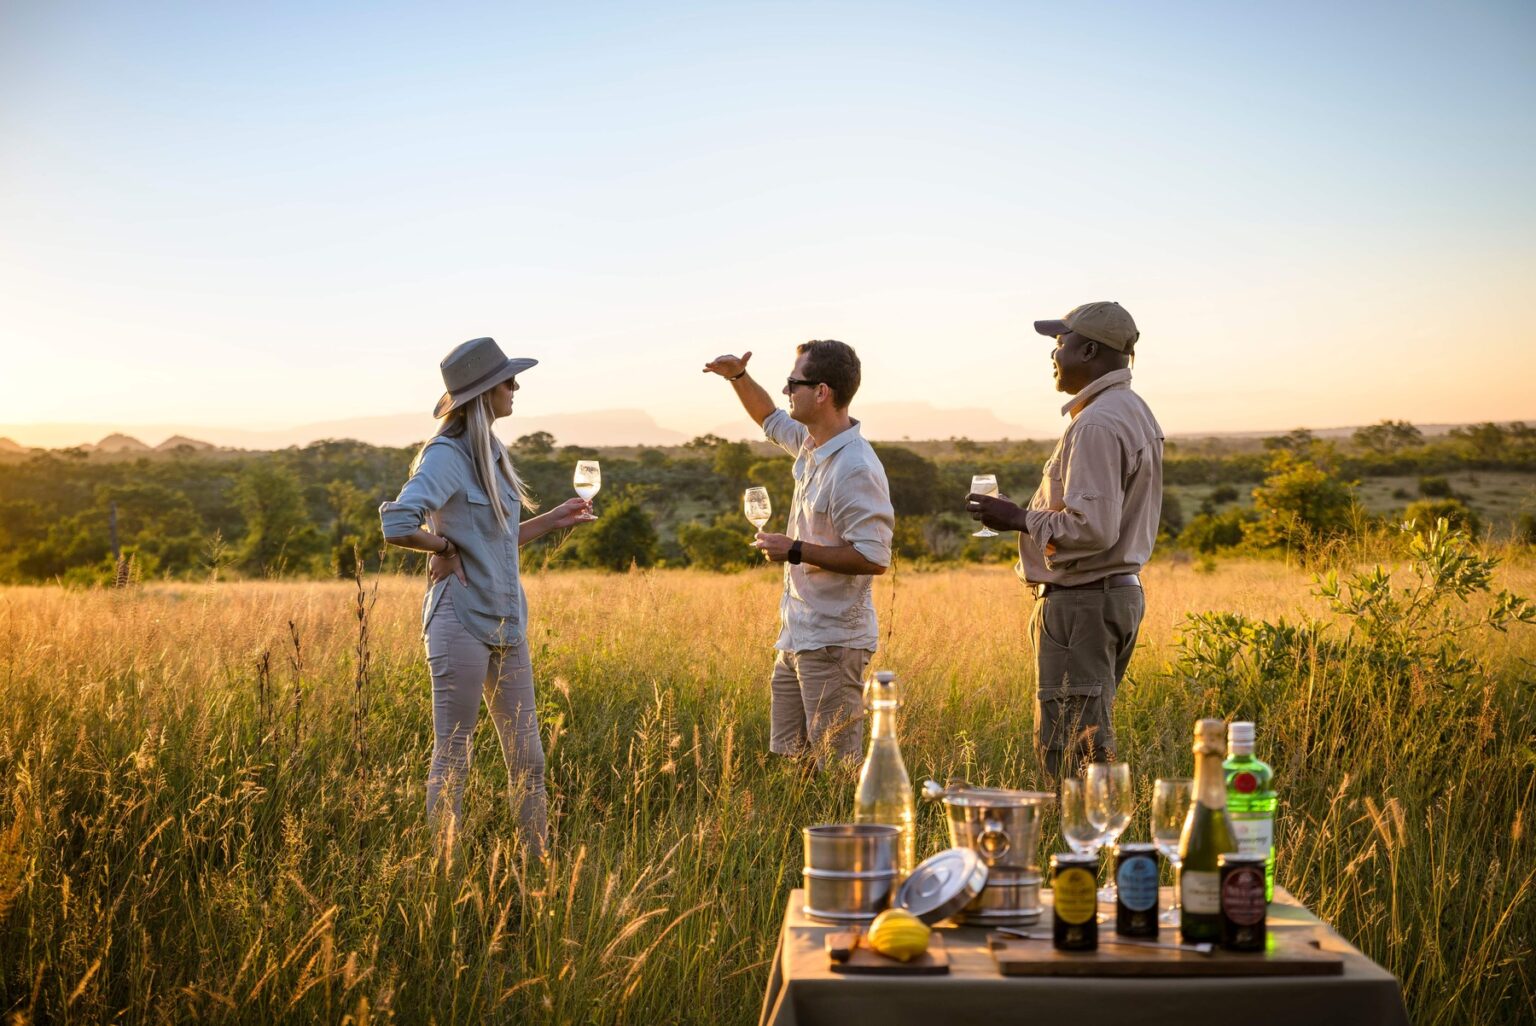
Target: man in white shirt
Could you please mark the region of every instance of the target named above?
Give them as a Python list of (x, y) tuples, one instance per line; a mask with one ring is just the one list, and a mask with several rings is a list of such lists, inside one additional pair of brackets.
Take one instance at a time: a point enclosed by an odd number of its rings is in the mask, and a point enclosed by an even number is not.
[(1057, 390), (1074, 397), (1061, 410), (1073, 418), (1047, 464), (1040, 485), (1026, 509), (1000, 496), (968, 495), (967, 510), (992, 529), (1020, 531), (1018, 574), (1036, 598), (1030, 624), (1038, 671), (1035, 729), (1036, 754), (1050, 779), (1075, 772), (1078, 762), (1114, 759), (1113, 701), (1135, 646), (1145, 607), (1139, 572), (1152, 553), (1161, 513), (1163, 432), (1145, 402), (1131, 390), (1130, 364), (1140, 335), (1130, 315), (1116, 302), (1082, 304), (1059, 320), (1035, 321), (1036, 332), (1056, 338), (1052, 358)]
[(872, 596), (872, 576), (883, 574), (890, 562), (894, 518), (885, 471), (848, 409), (860, 382), (861, 367), (854, 349), (837, 340), (816, 340), (799, 345), (793, 371), (781, 392), (788, 397), (788, 412), (777, 407), (767, 391), (746, 372), (752, 353), (719, 356), (703, 368), (729, 380), (744, 408), (769, 439), (795, 457), (795, 487), (786, 534), (758, 533), (754, 543), (770, 560), (786, 564), (780, 605), (781, 623), (771, 684), (771, 751), (791, 758), (813, 753), (819, 765), (830, 755), (857, 760), (861, 749), (862, 681), (879, 636)]

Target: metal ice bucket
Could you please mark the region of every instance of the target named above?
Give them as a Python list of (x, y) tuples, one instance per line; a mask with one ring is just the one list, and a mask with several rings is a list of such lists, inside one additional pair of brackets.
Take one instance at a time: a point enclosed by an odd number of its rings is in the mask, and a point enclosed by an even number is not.
[(1038, 874), (1037, 852), (1041, 834), (1041, 818), (1045, 807), (1054, 801), (1054, 795), (1047, 792), (972, 787), (962, 781), (944, 787), (931, 780), (924, 783), (923, 794), (929, 800), (942, 800), (946, 809), (952, 846), (972, 848), (978, 852), (990, 869), (1001, 869)]

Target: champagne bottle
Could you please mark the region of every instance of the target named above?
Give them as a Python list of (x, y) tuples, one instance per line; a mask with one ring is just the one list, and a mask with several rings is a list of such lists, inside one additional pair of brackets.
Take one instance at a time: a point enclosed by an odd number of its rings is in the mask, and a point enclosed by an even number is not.
[(865, 687), (865, 706), (873, 715), (868, 753), (861, 771), (855, 798), (855, 823), (883, 824), (897, 827), (900, 832), (898, 851), (898, 871), (903, 878), (912, 871), (915, 863), (915, 825), (913, 791), (898, 745), (896, 729), (896, 712), (900, 704), (898, 687), (892, 671), (879, 671)]
[(1265, 897), (1267, 902), (1273, 900), (1275, 864), (1274, 816), (1277, 803), (1271, 767), (1254, 756), (1255, 731), (1253, 722), (1235, 721), (1229, 725), (1227, 758), (1223, 765), (1229, 818), (1241, 853), (1265, 856)]
[(1195, 725), (1193, 750), (1195, 758), (1194, 794), (1179, 842), (1181, 860), (1178, 881), (1181, 908), (1180, 931), (1184, 942), (1219, 942), (1221, 937), (1220, 895), (1218, 855), (1237, 852), (1239, 848), (1226, 813), (1226, 790), (1223, 766), (1225, 723), (1218, 719), (1201, 719)]

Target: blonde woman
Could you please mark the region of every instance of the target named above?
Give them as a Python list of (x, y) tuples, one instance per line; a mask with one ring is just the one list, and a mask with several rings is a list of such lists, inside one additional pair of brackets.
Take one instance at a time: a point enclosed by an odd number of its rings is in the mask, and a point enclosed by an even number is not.
[(547, 839), (547, 803), (544, 782), (544, 756), (535, 713), (533, 680), (526, 633), (527, 607), (519, 570), (519, 546), (547, 533), (590, 521), (590, 503), (576, 497), (539, 516), (524, 520), (520, 511), (536, 508), (506, 449), (492, 431), (492, 422), (511, 413), (518, 375), (538, 362), (528, 358), (508, 359), (492, 338), (477, 338), (455, 348), (440, 364), (446, 391), (433, 412), (441, 421), (438, 433), (423, 446), (397, 499), (379, 507), (384, 538), (391, 544), (431, 554), (422, 619), (433, 697), (434, 748), (427, 784), (427, 813), (455, 836), (461, 816), (462, 794), (482, 695), (498, 735), (509, 774), (512, 804), (523, 843), (530, 854), (543, 855)]

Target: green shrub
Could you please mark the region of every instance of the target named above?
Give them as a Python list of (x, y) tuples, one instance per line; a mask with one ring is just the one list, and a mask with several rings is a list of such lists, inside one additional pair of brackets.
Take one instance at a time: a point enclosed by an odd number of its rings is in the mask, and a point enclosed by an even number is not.
[(1477, 512), (1460, 499), (1454, 498), (1420, 500), (1410, 504), (1404, 511), (1402, 520), (1414, 522), (1420, 532), (1429, 531), (1438, 521), (1445, 521), (1451, 528), (1474, 536), (1481, 533), (1482, 524)]

